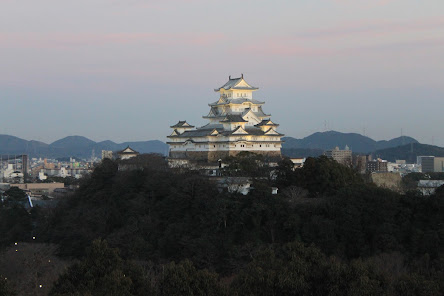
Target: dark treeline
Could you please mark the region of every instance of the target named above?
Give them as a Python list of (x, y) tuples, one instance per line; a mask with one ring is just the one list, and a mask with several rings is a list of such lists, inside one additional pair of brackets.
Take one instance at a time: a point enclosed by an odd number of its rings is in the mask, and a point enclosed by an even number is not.
[[(57, 281), (51, 290), (50, 295), (442, 295), (444, 288), (444, 189), (429, 197), (420, 196), (413, 191), (403, 195), (367, 184), (352, 170), (324, 157), (308, 159), (302, 169), (292, 170), (289, 162), (284, 159), (277, 168), (264, 167), (259, 156), (243, 155), (229, 160), (230, 168), (224, 170), (224, 174), (231, 176), (252, 176), (254, 190), (245, 196), (218, 190), (212, 180), (193, 172), (169, 170), (160, 160), (153, 166), (132, 170), (118, 170), (118, 163), (106, 160), (86, 179), (82, 180), (79, 190), (52, 210), (34, 209), (31, 214), (17, 206), (3, 205), (0, 213), (1, 241), (2, 246), (37, 235), (40, 241), (57, 245), (59, 256), (76, 261)], [(271, 195), (271, 185), (279, 188), (279, 195)]]

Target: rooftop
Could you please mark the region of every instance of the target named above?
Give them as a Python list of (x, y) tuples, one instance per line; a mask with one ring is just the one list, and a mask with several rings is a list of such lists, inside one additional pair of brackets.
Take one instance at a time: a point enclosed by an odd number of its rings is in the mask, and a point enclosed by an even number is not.
[(185, 127), (189, 128), (193, 128), (195, 127), (189, 124), (185, 121), (179, 121), (178, 123), (172, 126), (169, 127), (174, 128), (178, 128), (183, 127), (181, 128)]
[(229, 80), (222, 86), (214, 90), (218, 93), (221, 89), (228, 90), (232, 89), (237, 90), (257, 90), (258, 88), (250, 85), (245, 81), (242, 73), (241, 77), (237, 78), (231, 78), (231, 76), (229, 76)]
[(223, 122), (247, 122), (247, 121), (243, 119), (241, 115), (228, 115), (222, 120), (220, 121)]

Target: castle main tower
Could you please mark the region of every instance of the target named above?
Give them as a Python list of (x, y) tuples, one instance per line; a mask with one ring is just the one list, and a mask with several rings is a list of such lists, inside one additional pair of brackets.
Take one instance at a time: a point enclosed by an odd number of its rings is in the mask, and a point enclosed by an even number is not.
[(209, 104), (210, 110), (207, 116), (202, 116), (210, 122), (202, 127), (196, 128), (185, 121), (180, 121), (171, 127), (173, 131), (167, 142), (170, 146), (169, 157), (173, 159), (183, 159), (212, 162), (246, 151), (257, 153), (272, 158), (281, 158), (282, 135), (277, 130), (278, 124), (271, 121), (271, 115), (265, 113), (262, 109), (264, 102), (253, 99), (253, 92), (259, 89), (248, 84), (242, 76), (238, 78), (231, 78), (222, 86), (214, 90), (220, 95), (216, 102)]

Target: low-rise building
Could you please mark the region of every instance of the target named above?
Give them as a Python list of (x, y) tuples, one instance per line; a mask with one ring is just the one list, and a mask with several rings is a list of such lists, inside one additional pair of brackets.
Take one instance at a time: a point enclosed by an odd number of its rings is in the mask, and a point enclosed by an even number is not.
[(424, 195), (429, 195), (434, 194), (437, 188), (443, 185), (444, 185), (444, 180), (420, 180), (418, 183), (418, 190)]
[(302, 168), (305, 162), (306, 158), (290, 158), (290, 160), (291, 160), (293, 164), (293, 168), (295, 169), (298, 168)]
[(17, 187), (25, 191), (29, 191), (34, 195), (45, 195), (53, 193), (55, 189), (60, 188), (65, 188), (64, 183), (26, 183), (24, 184), (10, 184), (11, 187)]
[(352, 152), (347, 145), (344, 150), (340, 150), (339, 147), (336, 147), (332, 150), (328, 150), (324, 152), (324, 155), (328, 157), (329, 158), (333, 159), (339, 163), (344, 165), (351, 166), (352, 164)]
[(120, 160), (124, 160), (132, 158), (137, 156), (139, 153), (128, 146), (128, 147), (122, 150), (117, 152), (118, 156), (118, 157)]
[(367, 173), (378, 172), (388, 172), (388, 162), (385, 160), (377, 159), (375, 160), (367, 161), (366, 166), (366, 171)]

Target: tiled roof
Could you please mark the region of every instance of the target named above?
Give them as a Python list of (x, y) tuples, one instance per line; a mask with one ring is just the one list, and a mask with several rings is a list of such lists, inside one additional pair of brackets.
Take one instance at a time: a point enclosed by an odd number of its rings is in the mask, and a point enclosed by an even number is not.
[[(204, 126), (195, 130), (191, 130), (183, 132), (183, 133), (176, 136), (167, 136), (170, 138), (184, 138), (201, 137), (212, 136), (213, 131), (217, 130), (218, 134), (222, 136), (227, 136), (232, 134), (235, 130), (225, 130), (222, 124), (208, 124)], [(265, 135), (265, 132), (260, 129), (260, 128), (252, 126), (245, 126), (245, 130), (249, 135), (258, 136), (282, 136), (284, 135), (279, 133), (275, 135)]]
[(173, 128), (186, 127), (190, 128), (194, 128), (195, 127), (189, 124), (185, 121), (179, 121), (178, 123), (172, 126), (169, 127)]
[[(117, 152), (117, 153), (121, 155), (122, 154), (138, 154), (140, 153), (136, 151), (128, 146), (126, 148), (122, 150)], [(131, 151), (124, 151), (128, 149)]]
[(270, 114), (265, 114), (260, 106), (259, 108), (258, 106), (258, 111), (253, 113), (255, 114), (255, 115), (259, 117), (268, 117), (272, 115)]
[(243, 116), (237, 115), (228, 115), (224, 118), (226, 119), (221, 120), (221, 122), (248, 122), (241, 117)]
[(223, 105), (232, 104), (241, 104), (245, 102), (249, 102), (253, 104), (261, 105), (265, 103), (254, 99), (242, 98), (237, 98), (235, 99), (228, 99), (227, 101), (223, 102), (216, 101), (216, 102), (209, 104), (209, 106)]
[(229, 79), (228, 82), (227, 82), (222, 86), (214, 90), (217, 91), (218, 91), (223, 88), (223, 89), (227, 90), (231, 89), (248, 90), (256, 90), (259, 88), (250, 86), (246, 87), (247, 86), (236, 87), (236, 85), (240, 83), (243, 79), (243, 74), (241, 77), (232, 79), (230, 75)]
[(279, 125), (274, 123), (269, 119), (265, 119), (263, 120), (258, 124), (254, 125), (257, 126), (279, 126)]

